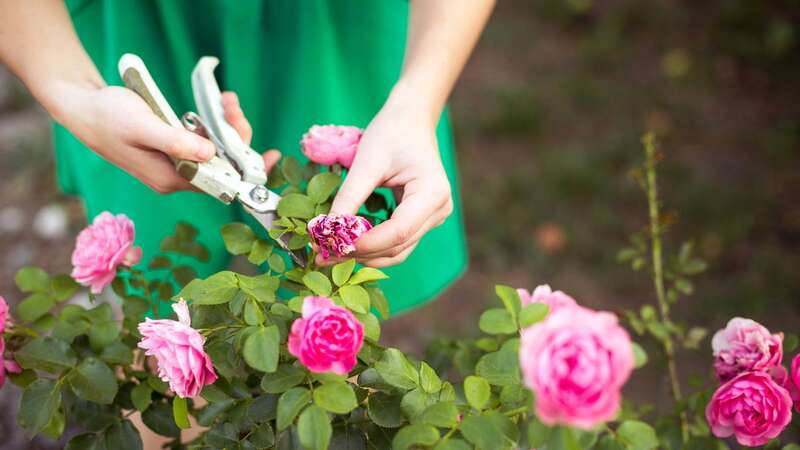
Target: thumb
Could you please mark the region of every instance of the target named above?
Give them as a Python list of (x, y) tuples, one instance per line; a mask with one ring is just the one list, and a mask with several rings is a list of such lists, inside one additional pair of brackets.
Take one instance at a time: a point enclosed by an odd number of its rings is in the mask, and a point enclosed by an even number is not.
[(330, 214), (356, 214), (358, 210), (364, 203), (369, 196), (381, 183), (381, 172), (372, 168), (365, 164), (360, 165), (356, 162), (354, 162), (335, 198), (332, 204)]

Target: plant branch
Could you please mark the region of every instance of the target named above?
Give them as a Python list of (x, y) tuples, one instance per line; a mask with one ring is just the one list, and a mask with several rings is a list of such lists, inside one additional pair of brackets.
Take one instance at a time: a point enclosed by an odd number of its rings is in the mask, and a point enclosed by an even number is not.
[[(652, 268), (652, 276), (661, 318), (664, 324), (672, 323), (669, 315), (670, 307), (665, 294), (663, 266), (662, 239), (663, 230), (661, 224), (658, 196), (658, 188), (655, 168), (657, 161), (655, 137), (651, 132), (642, 137), (645, 150), (645, 185), (648, 203), (650, 240), (651, 244)], [(682, 399), (682, 395), (677, 367), (675, 359), (675, 345), (671, 334), (667, 333), (664, 338), (660, 340), (664, 348), (673, 397), (679, 404)], [(685, 412), (681, 412), (680, 417), (682, 438), (684, 443), (688, 441), (688, 422)]]

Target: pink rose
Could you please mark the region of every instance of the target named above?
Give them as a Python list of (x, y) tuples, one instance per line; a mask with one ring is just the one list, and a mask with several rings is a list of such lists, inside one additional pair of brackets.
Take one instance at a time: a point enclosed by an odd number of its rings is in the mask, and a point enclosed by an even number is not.
[(740, 373), (746, 371), (767, 371), (772, 367), (780, 365), (782, 357), (782, 333), (772, 335), (765, 327), (752, 320), (737, 317), (730, 320), (725, 328), (718, 331), (712, 339), (712, 347), (715, 360), (714, 365), (717, 377), (721, 382), (725, 382), (733, 378)]
[(5, 359), (3, 354), (5, 350), (5, 343), (1, 334), (0, 336), (0, 389), (5, 383), (6, 373), (20, 373), (23, 369), (12, 359)]
[(324, 165), (331, 165), (338, 163), (347, 168), (351, 166), (363, 133), (361, 129), (351, 126), (321, 125), (314, 125), (302, 136), (301, 144), (303, 153), (313, 162)]
[(142, 254), (141, 248), (133, 246), (135, 231), (133, 222), (123, 213), (115, 216), (107, 212), (103, 212), (96, 217), (91, 224), (80, 232), (77, 238), (75, 250), (72, 255), (73, 270), (71, 276), (79, 283), (86, 286), (91, 286), (91, 293), (98, 294), (114, 280), (119, 265), (132, 266), (140, 261)]
[(332, 372), (343, 375), (348, 374), (356, 364), (356, 357), (363, 344), (363, 326), (350, 311), (333, 303), (329, 298), (311, 296), (304, 299), (302, 311), (302, 317), (297, 319), (292, 325), (288, 341), (288, 349), (290, 353), (298, 358), (310, 371), (315, 373)]
[(185, 301), (181, 301), (172, 305), (173, 310), (177, 313), (179, 320), (152, 320), (147, 317), (145, 322), (139, 324), (138, 328), (142, 338), (137, 346), (146, 350), (145, 354), (156, 358), (158, 369), (158, 375), (163, 381), (168, 382), (171, 390), (181, 398), (194, 397), (207, 385), (214, 383), (217, 378), (211, 359), (204, 351), (205, 338), (196, 330), (190, 327), (190, 317), (188, 307)]
[(739, 444), (752, 447), (764, 445), (771, 439), (777, 437), (790, 422), (792, 402), (788, 391), (779, 385), (766, 372), (753, 371), (741, 373), (717, 389), (706, 408), (706, 417), (713, 434), (721, 439), (734, 435)]
[(549, 305), (551, 314), (557, 308), (577, 306), (577, 302), (571, 297), (561, 291), (553, 291), (549, 285), (540, 285), (535, 288), (532, 294), (525, 289), (521, 288), (517, 290), (522, 304), (524, 306), (533, 303), (543, 303)]
[(6, 321), (8, 316), (8, 305), (5, 300), (1, 295), (0, 298), (0, 336), (4, 332), (5, 328)]
[(791, 365), (791, 372), (790, 379), (788, 383), (790, 387), (789, 391), (792, 396), (792, 399), (795, 403), (795, 410), (800, 413), (800, 353), (793, 358)]
[(628, 333), (619, 325), (615, 315), (608, 312), (599, 312), (577, 306), (569, 308), (559, 308), (552, 312), (545, 321), (527, 328), (521, 337), (520, 362), (525, 382), (535, 395), (536, 414), (542, 422), (548, 425), (561, 424), (587, 429), (614, 418), (618, 413), (621, 397), (620, 391), (632, 372), (634, 364), (632, 345)]
[(313, 242), (318, 248), (324, 260), (332, 254), (338, 257), (345, 256), (355, 251), (355, 243), (359, 237), (372, 228), (371, 224), (363, 217), (351, 215), (322, 215), (312, 218), (308, 223), (307, 228)]

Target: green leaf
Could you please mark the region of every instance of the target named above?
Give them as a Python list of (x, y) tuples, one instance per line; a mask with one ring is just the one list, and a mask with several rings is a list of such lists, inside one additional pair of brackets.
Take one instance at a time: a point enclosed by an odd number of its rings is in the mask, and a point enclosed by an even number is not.
[(148, 384), (144, 383), (140, 383), (134, 387), (131, 391), (131, 400), (135, 407), (138, 411), (142, 412), (148, 409), (152, 402), (152, 395), (153, 389)]
[(183, 298), (191, 302), (195, 305), (210, 305), (223, 304), (228, 302), (235, 296), (239, 289), (237, 277), (235, 273), (228, 271), (223, 271), (214, 274), (203, 280), (197, 279), (192, 281), (180, 291), (176, 297)]
[(235, 222), (221, 226), (221, 231), (222, 237), (226, 248), (228, 252), (235, 255), (239, 255), (249, 253), (256, 239), (255, 234), (247, 224)]
[(355, 259), (349, 259), (345, 261), (337, 264), (333, 266), (332, 271), (332, 278), (334, 282), (337, 286), (343, 286), (349, 279), (355, 267), (356, 262)]
[(516, 317), (520, 310), (521, 306), (521, 302), (517, 290), (509, 286), (503, 285), (495, 285), (495, 292), (504, 304), (505, 308), (512, 317)]
[(311, 400), (311, 394), (307, 389), (300, 387), (296, 387), (290, 389), (281, 395), (278, 401), (277, 412), (277, 419), (276, 426), (278, 431), (282, 431), (289, 426), (300, 412)]
[(117, 380), (112, 370), (104, 363), (98, 359), (93, 357), (86, 357), (73, 371), (69, 372), (68, 381), (73, 391), (79, 398), (101, 404), (111, 404), (116, 396), (118, 388)]
[(549, 440), (552, 430), (540, 422), (536, 417), (532, 417), (528, 425), (527, 429), (528, 445), (535, 448), (543, 447)]
[(347, 285), (341, 287), (339, 290), (339, 295), (341, 296), (344, 303), (348, 308), (358, 313), (367, 313), (370, 305), (370, 298), (368, 293), (363, 287), (356, 285)]
[(438, 430), (434, 427), (430, 425), (420, 424), (414, 424), (401, 428), (392, 441), (392, 448), (395, 450), (408, 450), (416, 445), (427, 446), (434, 445), (439, 439), (440, 435)]
[(268, 265), (271, 271), (279, 273), (283, 273), (285, 270), (285, 262), (283, 258), (280, 254), (276, 253), (272, 253), (268, 259)]
[(464, 418), (460, 425), (459, 429), (465, 438), (479, 448), (505, 448), (516, 442), (518, 435), (518, 430), (516, 426), (509, 418), (502, 414), (498, 413), (491, 413), (481, 416), (468, 416)]
[(413, 421), (421, 415), (427, 407), (439, 401), (441, 396), (438, 396), (424, 392), (421, 388), (416, 388), (406, 393), (403, 397), (400, 405), (401, 409), (406, 417)]
[(531, 303), (522, 308), (519, 314), (519, 323), (521, 328), (525, 328), (541, 321), (546, 317), (550, 310), (549, 305), (542, 303)]
[(437, 427), (448, 428), (455, 426), (457, 422), (459, 412), (453, 402), (447, 401), (445, 402), (438, 402), (428, 407), (421, 415), (419, 419), (420, 422), (429, 424)]
[(39, 337), (32, 340), (15, 353), (15, 359), (23, 368), (28, 369), (42, 370), (46, 372), (54, 373), (58, 373), (65, 369), (73, 367), (78, 361), (75, 354), (68, 344), (63, 341), (50, 337)]
[(386, 274), (379, 270), (374, 268), (368, 267), (362, 267), (348, 280), (347, 284), (353, 285), (371, 282), (389, 278)]
[(637, 368), (643, 367), (647, 363), (648, 359), (647, 353), (645, 351), (638, 343), (632, 341), (632, 347), (634, 355), (634, 367)]
[(330, 441), (332, 433), (332, 427), (328, 415), (320, 408), (314, 405), (311, 405), (303, 411), (298, 420), (298, 434), (301, 445), (306, 449), (313, 450), (326, 450)]
[(278, 215), (282, 217), (293, 217), (307, 220), (314, 217), (316, 208), (315, 207), (315, 203), (312, 199), (305, 195), (297, 193), (291, 193), (282, 197), (277, 207)]
[(50, 283), (50, 290), (53, 296), (57, 301), (61, 302), (71, 298), (78, 290), (81, 286), (68, 275), (62, 274), (51, 278)]
[(236, 275), (241, 290), (248, 295), (263, 303), (274, 303), (276, 298), (275, 294), (279, 286), (280, 282), (278, 278), (274, 276), (264, 275), (258, 275), (251, 277), (239, 274)]
[(340, 176), (331, 172), (323, 172), (312, 177), (308, 184), (307, 193), (311, 200), (318, 204), (325, 202), (339, 185), (340, 183)]
[(43, 293), (35, 293), (25, 299), (17, 305), (16, 312), (17, 317), (26, 322), (31, 322), (35, 321), (46, 314), (54, 306), (56, 302), (49, 294)]
[(242, 352), (245, 362), (252, 368), (265, 372), (274, 372), (277, 367), (279, 355), (279, 347), (280, 333), (276, 325), (271, 325), (260, 329), (248, 337), (245, 341)]
[(568, 427), (559, 426), (551, 431), (546, 447), (549, 449), (560, 450), (582, 450), (574, 431)]
[(389, 318), (390, 314), (390, 310), (388, 302), (382, 291), (378, 288), (371, 287), (367, 289), (370, 297), (371, 306), (376, 309), (379, 314), (380, 314), (381, 318), (385, 320)]
[(317, 271), (311, 271), (302, 277), (303, 282), (311, 291), (320, 296), (330, 296), (332, 289), (330, 280), (323, 274)]
[(617, 429), (617, 433), (618, 439), (625, 444), (631, 450), (650, 450), (658, 447), (659, 443), (655, 430), (648, 424), (637, 420), (625, 420)]
[(146, 426), (159, 435), (169, 437), (179, 437), (181, 430), (176, 425), (174, 420), (171, 406), (165, 402), (155, 403), (142, 414), (142, 421)]
[(313, 399), (315, 404), (326, 410), (336, 414), (345, 414), (355, 409), (358, 405), (355, 394), (351, 385), (345, 382), (330, 382), (321, 385), (313, 391)]
[(141, 437), (138, 431), (131, 421), (127, 420), (116, 421), (109, 427), (103, 431), (101, 436), (104, 441), (105, 449), (110, 450), (142, 450), (143, 444)]
[(441, 440), (434, 448), (434, 450), (474, 450), (474, 446), (470, 445), (465, 441), (461, 439), (451, 437), (446, 440)]
[(245, 321), (248, 325), (255, 326), (260, 325), (264, 322), (265, 316), (259, 304), (256, 301), (250, 300), (245, 303), (243, 316)]
[(248, 256), (248, 261), (253, 264), (260, 265), (264, 263), (268, 258), (271, 254), (273, 250), (273, 246), (266, 241), (261, 239), (256, 239), (253, 243), (250, 252)]
[(120, 324), (113, 320), (108, 320), (101, 322), (95, 323), (89, 328), (88, 333), (90, 344), (93, 350), (100, 351), (117, 340), (120, 332)]
[(376, 343), (380, 340), (380, 324), (378, 318), (374, 314), (370, 313), (365, 314), (357, 313), (355, 315), (362, 324), (364, 328), (364, 337), (368, 340), (370, 340)]
[(274, 446), (275, 440), (275, 435), (269, 423), (264, 423), (253, 428), (251, 431), (249, 439), (257, 448), (270, 448)]
[(288, 364), (280, 364), (275, 372), (264, 375), (261, 382), (261, 387), (265, 392), (274, 394), (281, 393), (301, 383), (305, 378), (305, 370)]
[(488, 402), (491, 394), (491, 389), (489, 383), (484, 378), (477, 376), (468, 376), (464, 381), (464, 393), (469, 404), (474, 408), (478, 410), (482, 410)]
[(187, 429), (191, 427), (188, 418), (188, 411), (186, 399), (181, 397), (175, 396), (172, 403), (173, 405), (173, 416), (175, 423), (179, 428), (183, 429)]
[(479, 321), (479, 328), (485, 333), (494, 335), (501, 334), (513, 334), (517, 332), (517, 325), (511, 313), (505, 309), (497, 308), (493, 308), (485, 311), (481, 314)]
[(285, 179), (291, 184), (297, 186), (303, 179), (303, 172), (302, 168), (297, 160), (290, 156), (284, 156), (281, 160), (281, 172)]
[(15, 274), (15, 282), (18, 288), (23, 292), (47, 292), (50, 286), (50, 279), (48, 274), (40, 268), (32, 266), (27, 266), (22, 268)]
[(478, 362), (475, 369), (476, 374), (486, 379), (491, 385), (502, 386), (520, 383), (520, 377), (518, 359), (516, 352), (502, 349), (499, 351), (484, 355)]
[(188, 265), (180, 265), (171, 269), (172, 276), (180, 287), (185, 286), (197, 277), (197, 273), (194, 268)]
[(403, 389), (414, 389), (419, 383), (419, 374), (413, 365), (408, 361), (403, 353), (393, 347), (385, 350), (380, 361), (375, 364), (375, 368), (383, 379), (390, 385)]
[(426, 393), (436, 393), (441, 389), (442, 385), (441, 380), (434, 370), (426, 363), (422, 361), (419, 373), (420, 386)]
[(92, 432), (88, 432), (75, 435), (69, 440), (63, 450), (104, 450), (97, 434)]
[(57, 385), (54, 381), (42, 378), (36, 380), (27, 387), (23, 392), (17, 417), (18, 424), (32, 434), (37, 434), (47, 426), (60, 407), (61, 401), (61, 395)]
[(389, 394), (381, 392), (376, 392), (368, 396), (368, 405), (367, 409), (369, 417), (378, 425), (385, 428), (394, 428), (398, 427), (405, 421), (400, 407), (401, 397), (397, 395)]

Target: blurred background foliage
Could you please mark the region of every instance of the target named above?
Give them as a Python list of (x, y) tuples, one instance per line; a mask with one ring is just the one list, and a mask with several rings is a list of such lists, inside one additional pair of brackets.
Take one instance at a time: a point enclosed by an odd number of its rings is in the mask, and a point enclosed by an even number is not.
[[(697, 254), (709, 263), (709, 271), (696, 279), (692, 299), (678, 305), (673, 317), (716, 330), (733, 315), (749, 316), (772, 329), (796, 332), (800, 317), (800, 57), (800, 0), (502, 0), (456, 89), (451, 102), (461, 170), (461, 188), (471, 255), (470, 272), (432, 304), (389, 322), (384, 330), (390, 344), (420, 351), (436, 335), (471, 335), (479, 311), (492, 301), (493, 282), (531, 288), (546, 282), (590, 306), (618, 310), (654, 301), (650, 281), (616, 260), (617, 251), (646, 224), (645, 199), (627, 172), (641, 160), (640, 137), (648, 129), (659, 136), (663, 157), (660, 177), (664, 211), (673, 212), (667, 245), (693, 238)], [(47, 118), (12, 76), (0, 71), (0, 276), (0, 292), (13, 302), (20, 299), (13, 286), (13, 273), (20, 265), (33, 263), (54, 271), (68, 270), (73, 237), (86, 222), (79, 203), (56, 192)], [(710, 370), (708, 340), (697, 354), (684, 355), (698, 374)], [(641, 384), (652, 393), (653, 382)]]

